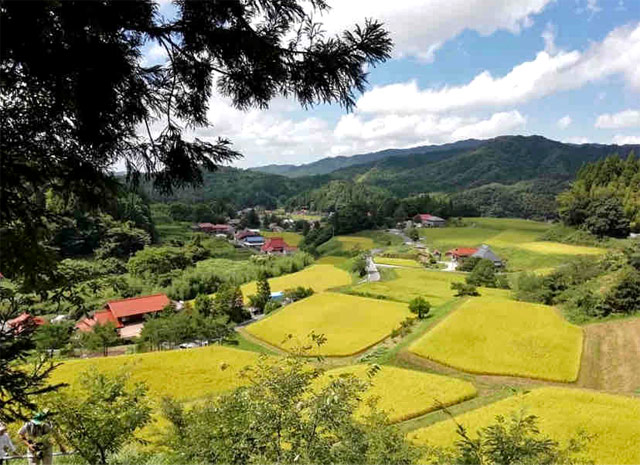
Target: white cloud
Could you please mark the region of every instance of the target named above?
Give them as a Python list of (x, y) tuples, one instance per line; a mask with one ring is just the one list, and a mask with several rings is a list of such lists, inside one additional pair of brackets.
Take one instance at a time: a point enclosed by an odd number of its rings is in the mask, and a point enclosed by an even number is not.
[(599, 115), (595, 123), (596, 128), (610, 129), (636, 127), (640, 127), (640, 110), (635, 110), (629, 109), (613, 114), (603, 114)]
[(428, 61), (432, 60), (435, 52), (443, 43), (455, 37), (466, 29), (477, 31), (480, 35), (489, 35), (498, 30), (505, 30), (516, 33), (532, 24), (534, 15), (538, 14), (554, 0), (405, 0), (393, 2), (386, 0), (333, 0), (328, 14), (318, 19), (329, 32), (337, 32), (357, 22), (361, 23), (364, 18), (375, 18), (383, 22), (391, 34), (395, 44), (394, 53), (398, 56), (415, 56)]
[(562, 129), (566, 129), (572, 123), (572, 119), (569, 115), (565, 115), (565, 116), (559, 119), (557, 123), (557, 126)]
[(613, 137), (612, 142), (614, 144), (620, 145), (633, 144), (640, 144), (640, 136), (632, 136), (622, 135), (618, 134)]
[(556, 34), (556, 30), (555, 26), (551, 23), (547, 23), (547, 25), (541, 35), (544, 41), (545, 47), (545, 51), (550, 54), (556, 54), (557, 50), (555, 43)]
[(553, 55), (545, 51), (539, 52), (534, 60), (519, 64), (503, 77), (493, 77), (489, 71), (482, 72), (465, 85), (421, 90), (415, 81), (375, 87), (360, 98), (357, 105), (359, 111), (374, 113), (397, 113), (442, 112), (487, 107), (510, 106), (546, 96), (560, 91), (571, 90), (615, 74), (622, 74), (633, 89), (640, 91), (640, 23), (632, 27), (626, 26), (615, 29), (600, 43), (596, 43), (583, 53), (578, 51), (560, 52)]

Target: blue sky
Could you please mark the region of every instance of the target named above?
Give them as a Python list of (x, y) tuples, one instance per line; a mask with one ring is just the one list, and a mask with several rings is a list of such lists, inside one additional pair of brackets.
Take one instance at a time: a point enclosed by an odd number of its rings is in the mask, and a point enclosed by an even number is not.
[[(195, 131), (193, 135), (205, 139), (228, 137), (245, 157), (235, 165), (242, 167), (284, 163), (301, 164), (328, 156), (350, 155), (389, 148), (444, 143), (467, 138), (487, 138), (505, 134), (539, 134), (553, 139), (576, 143), (640, 143), (640, 0), (400, 0), (396, 2), (373, 0), (332, 0), (332, 11), (320, 19), (331, 34), (371, 17), (383, 20), (395, 42), (394, 58), (369, 72), (370, 88), (359, 98), (356, 110), (349, 114), (337, 106), (321, 105), (305, 112), (292, 100), (276, 99), (268, 110), (241, 112), (232, 108), (228, 100), (218, 94), (213, 97), (209, 114), (212, 127)], [(149, 61), (160, 60), (151, 47), (146, 55)], [(171, 5), (161, 4), (161, 10), (170, 15)]]

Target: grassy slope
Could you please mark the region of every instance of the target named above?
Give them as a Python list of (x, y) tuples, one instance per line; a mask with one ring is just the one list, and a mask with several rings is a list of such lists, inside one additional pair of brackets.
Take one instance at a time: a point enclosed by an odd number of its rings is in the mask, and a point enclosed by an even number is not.
[(469, 300), (432, 330), (410, 347), (410, 352), (469, 372), (521, 376), (568, 382), (576, 380), (578, 374), (583, 340), (582, 329), (568, 323), (558, 315), (552, 307), (495, 298), (482, 297)]
[[(346, 356), (355, 354), (381, 341), (404, 319), (410, 315), (407, 305), (334, 293), (324, 292), (290, 305), (263, 319), (246, 327), (246, 331), (252, 335), (273, 345), (289, 350), (307, 343), (307, 336), (313, 331), (317, 334), (324, 334), (328, 342), (319, 348), (314, 348), (311, 353), (333, 356)], [(288, 335), (293, 335), (292, 339), (288, 341)]]
[[(473, 433), (479, 428), (495, 422), (495, 415), (507, 415), (524, 407), (528, 414), (536, 414), (539, 418), (539, 426), (544, 435), (548, 435), (565, 443), (581, 429), (594, 436), (586, 451), (588, 456), (597, 463), (640, 464), (640, 415), (640, 399), (566, 388), (547, 387), (536, 389), (522, 396), (515, 396), (457, 416), (456, 420)], [(419, 443), (443, 446), (450, 446), (456, 440), (455, 425), (452, 421), (442, 421), (429, 427), (417, 430), (410, 434), (411, 438)]]

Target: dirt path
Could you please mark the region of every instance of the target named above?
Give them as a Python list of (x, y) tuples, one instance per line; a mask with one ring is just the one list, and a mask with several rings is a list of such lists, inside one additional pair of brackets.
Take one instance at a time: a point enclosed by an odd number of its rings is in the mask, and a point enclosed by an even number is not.
[(634, 392), (640, 389), (640, 318), (637, 318), (589, 325), (585, 326), (585, 344), (582, 357), (581, 368), (577, 384), (582, 387), (619, 392)]

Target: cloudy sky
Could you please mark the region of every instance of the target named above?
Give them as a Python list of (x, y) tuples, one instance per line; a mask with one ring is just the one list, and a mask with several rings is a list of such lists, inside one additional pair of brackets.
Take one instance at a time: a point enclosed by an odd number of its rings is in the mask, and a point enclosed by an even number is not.
[[(397, 0), (330, 0), (333, 9), (321, 19), (328, 31), (337, 31), (370, 17), (383, 20), (395, 43), (393, 59), (369, 71), (370, 88), (358, 98), (356, 111), (347, 113), (337, 106), (321, 105), (305, 112), (293, 100), (277, 99), (267, 111), (255, 110), (243, 112), (233, 109), (223, 97), (213, 96), (209, 115), (212, 127), (196, 131), (196, 137), (213, 140), (220, 136), (229, 138), (245, 157), (235, 165), (245, 167), (272, 164), (302, 164), (328, 156), (350, 155), (384, 149), (443, 143), (470, 138), (488, 138), (505, 134), (540, 134), (553, 139), (576, 143), (640, 143), (640, 0)], [(154, 47), (149, 47), (146, 57), (147, 62), (158, 62), (163, 58)], [(171, 15), (171, 5), (161, 2), (161, 11)]]

